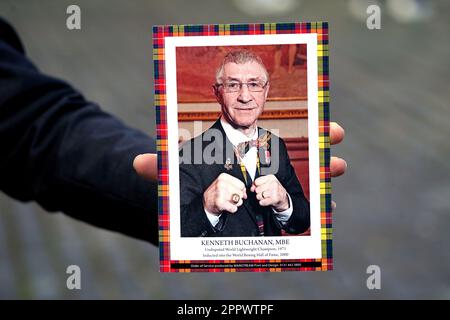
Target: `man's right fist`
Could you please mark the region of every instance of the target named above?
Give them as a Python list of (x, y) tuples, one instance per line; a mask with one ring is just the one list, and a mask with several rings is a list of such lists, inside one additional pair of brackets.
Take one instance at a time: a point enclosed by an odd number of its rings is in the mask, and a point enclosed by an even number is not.
[(235, 213), (243, 203), (243, 199), (247, 199), (245, 184), (240, 180), (226, 173), (221, 173), (206, 190), (203, 195), (203, 204), (206, 211), (212, 214), (220, 215), (224, 210), (230, 213)]

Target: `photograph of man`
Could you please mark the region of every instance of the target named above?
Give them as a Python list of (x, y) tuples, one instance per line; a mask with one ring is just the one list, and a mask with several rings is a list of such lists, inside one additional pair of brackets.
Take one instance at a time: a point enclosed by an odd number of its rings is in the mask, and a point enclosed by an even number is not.
[(310, 225), (310, 211), (308, 202), (290, 161), (284, 140), (269, 131), (257, 126), (258, 119), (263, 111), (270, 87), (269, 74), (261, 58), (250, 50), (235, 50), (226, 54), (216, 73), (216, 82), (212, 87), (217, 100), (221, 107), (221, 116), (209, 129), (193, 139), (186, 141), (180, 148), (180, 191), (181, 237), (209, 237), (264, 236), (282, 236), (282, 229), (288, 234), (299, 234), (306, 231)]

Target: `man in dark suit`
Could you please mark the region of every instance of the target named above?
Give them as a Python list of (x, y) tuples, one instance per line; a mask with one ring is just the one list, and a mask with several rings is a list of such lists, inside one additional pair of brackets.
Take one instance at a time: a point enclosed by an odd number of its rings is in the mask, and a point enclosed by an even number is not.
[(268, 73), (260, 57), (247, 50), (228, 52), (216, 74), (216, 83), (213, 87), (216, 98), (221, 106), (222, 115), (212, 127), (199, 136), (185, 143), (180, 150), (180, 181), (181, 235), (186, 237), (239, 236), (279, 236), (282, 229), (291, 234), (298, 234), (307, 230), (310, 224), (309, 203), (305, 197), (290, 161), (284, 141), (270, 132), (257, 126), (257, 120), (264, 108), (270, 85)]

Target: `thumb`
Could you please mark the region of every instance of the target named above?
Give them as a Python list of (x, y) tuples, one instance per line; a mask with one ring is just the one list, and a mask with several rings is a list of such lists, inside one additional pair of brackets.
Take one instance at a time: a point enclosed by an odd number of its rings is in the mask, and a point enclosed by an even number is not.
[(157, 155), (148, 153), (149, 154), (141, 154), (135, 157), (134, 161), (133, 162), (133, 166), (136, 172), (142, 177), (148, 180), (157, 180)]

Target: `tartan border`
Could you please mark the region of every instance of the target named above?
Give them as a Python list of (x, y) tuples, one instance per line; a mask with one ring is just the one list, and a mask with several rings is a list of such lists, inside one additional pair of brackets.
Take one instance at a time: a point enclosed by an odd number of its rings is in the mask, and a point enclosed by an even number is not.
[[(329, 133), (330, 129), (329, 108), (329, 55), (328, 22), (306, 22), (304, 23), (270, 23), (248, 24), (220, 24), (198, 25), (162, 25), (153, 27), (153, 52), (154, 74), (154, 100), (156, 111), (157, 149), (158, 159), (158, 199), (160, 267), (160, 272), (236, 272), (247, 271), (258, 272), (303, 271), (324, 271), (333, 269), (332, 246), (331, 184), (330, 163), (330, 142)], [(172, 265), (177, 264), (201, 263), (205, 264), (230, 263), (246, 263), (241, 260), (224, 260), (178, 261), (170, 260), (169, 192), (167, 112), (165, 69), (164, 38), (169, 37), (199, 36), (238, 35), (289, 34), (301, 34), (304, 33), (317, 33), (318, 91), (319, 131), (320, 185), (321, 242), (322, 254), (322, 259), (272, 260), (250, 260), (255, 264), (276, 263), (281, 262), (320, 263), (319, 267), (271, 268), (206, 268), (202, 269), (178, 268), (173, 268)]]

